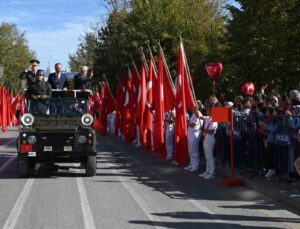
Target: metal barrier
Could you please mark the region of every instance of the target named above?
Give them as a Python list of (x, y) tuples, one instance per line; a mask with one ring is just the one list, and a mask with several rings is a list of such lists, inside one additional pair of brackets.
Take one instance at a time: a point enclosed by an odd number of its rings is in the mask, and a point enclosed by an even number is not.
[[(295, 176), (294, 162), (297, 156), (299, 156), (300, 143), (296, 141), (294, 137), (296, 129), (300, 128), (300, 116), (266, 116), (254, 114), (250, 115), (234, 115), (234, 141), (235, 163), (236, 166), (245, 168), (257, 172), (262, 172), (266, 168), (265, 164), (266, 151), (266, 147), (272, 145), (272, 159), (274, 163), (277, 174), (286, 177)], [(216, 155), (222, 163), (226, 163), (230, 161), (230, 135), (229, 124), (225, 123), (221, 123), (216, 134)]]

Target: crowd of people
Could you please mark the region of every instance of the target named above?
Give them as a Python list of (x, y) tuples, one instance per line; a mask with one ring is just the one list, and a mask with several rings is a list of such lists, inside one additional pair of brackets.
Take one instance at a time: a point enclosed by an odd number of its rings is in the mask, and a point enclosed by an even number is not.
[[(256, 132), (261, 138), (263, 145), (263, 165), (266, 171), (265, 176), (268, 178), (276, 174), (276, 170), (274, 161), (275, 153), (274, 146), (279, 143), (288, 145), (289, 162), (300, 176), (300, 117), (300, 92), (297, 90), (290, 91), (288, 95), (276, 95), (266, 96), (264, 86), (259, 93), (253, 97), (238, 95), (231, 101), (227, 100), (223, 94), (219, 98), (212, 96), (203, 103), (197, 99), (197, 105), (192, 109), (187, 112), (188, 142), (189, 164), (184, 168), (192, 172), (199, 171), (200, 159), (200, 152), (203, 152), (206, 160), (206, 170), (199, 176), (205, 179), (213, 179), (215, 176), (215, 162), (214, 155), (216, 140), (216, 134), (218, 130), (218, 123), (212, 121), (211, 113), (211, 109), (215, 107), (232, 107), (235, 116), (244, 116), (253, 123), (257, 124)], [(68, 90), (70, 87), (68, 79), (62, 72), (62, 65), (59, 63), (55, 64), (55, 72), (50, 74), (46, 82), (44, 78), (45, 74), (43, 70), (38, 69), (39, 64), (39, 60), (30, 60), (31, 67), (20, 74), (21, 85), (24, 89), (25, 81), (27, 82), (27, 96), (32, 99), (45, 99), (50, 97), (53, 89)], [(168, 111), (165, 115), (165, 139), (167, 155), (166, 160), (173, 160), (174, 156), (175, 109)], [(92, 89), (91, 80), (93, 76), (93, 71), (84, 65), (78, 74), (74, 76), (73, 89), (83, 90)], [(108, 115), (109, 130), (115, 133), (115, 123), (116, 115), (114, 112)], [(137, 146), (141, 145), (139, 137), (135, 141)], [(282, 129), (283, 127), (286, 133), (282, 133)]]
[[(216, 141), (219, 140), (217, 135), (218, 127), (218, 123), (213, 122), (210, 114), (212, 108), (217, 107), (232, 107), (235, 117), (242, 117), (246, 124), (242, 128), (247, 129), (247, 122), (257, 124), (253, 134), (259, 136), (259, 140), (262, 146), (262, 162), (265, 172), (265, 177), (270, 178), (276, 174), (275, 159), (276, 155), (275, 145), (278, 144), (287, 146), (289, 155), (288, 158), (292, 168), (289, 170), (296, 171), (300, 176), (300, 92), (297, 90), (291, 90), (287, 96), (275, 95), (267, 96), (262, 89), (259, 94), (252, 97), (238, 95), (231, 101), (226, 100), (223, 95), (218, 98), (216, 96), (212, 96), (203, 103), (198, 100), (197, 106), (188, 111), (187, 123), (188, 127), (188, 150), (190, 159), (189, 164), (184, 168), (191, 172), (195, 172), (199, 171), (200, 159), (200, 153), (203, 152), (206, 162), (206, 170), (198, 175), (205, 179), (213, 179), (215, 176), (215, 161)], [(172, 160), (174, 156), (175, 110), (175, 109), (166, 113), (165, 118), (165, 139), (167, 155), (166, 160)], [(115, 114), (111, 113), (108, 117), (109, 129), (113, 134), (115, 129)], [(138, 137), (136, 141), (136, 146), (141, 146)]]

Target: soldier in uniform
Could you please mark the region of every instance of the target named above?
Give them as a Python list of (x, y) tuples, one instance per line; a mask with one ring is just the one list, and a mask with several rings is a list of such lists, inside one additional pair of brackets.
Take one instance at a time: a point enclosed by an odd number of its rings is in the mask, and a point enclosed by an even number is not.
[(44, 80), (44, 78), (45, 74), (43, 70), (39, 69), (36, 73), (36, 78), (37, 76), (36, 82), (32, 84), (31, 85), (28, 90), (27, 93), (28, 98), (30, 98), (32, 102), (32, 109), (33, 113), (39, 113), (46, 114), (48, 109), (47, 100), (47, 99), (51, 97), (52, 90), (50, 84)]
[(21, 81), (21, 83), (20, 85), (21, 89), (25, 89), (26, 88), (25, 83), (26, 80), (27, 84), (27, 88), (30, 88), (31, 85), (37, 81), (37, 77), (36, 75), (39, 65), (40, 62), (38, 60), (34, 59), (32, 60), (30, 60), (31, 67), (22, 72), (19, 77)]
[(45, 74), (43, 70), (39, 69), (36, 73), (36, 82), (32, 84), (31, 85), (28, 90), (28, 94), (30, 98), (35, 99), (45, 99), (50, 98), (52, 90), (50, 84), (44, 80), (44, 78)]

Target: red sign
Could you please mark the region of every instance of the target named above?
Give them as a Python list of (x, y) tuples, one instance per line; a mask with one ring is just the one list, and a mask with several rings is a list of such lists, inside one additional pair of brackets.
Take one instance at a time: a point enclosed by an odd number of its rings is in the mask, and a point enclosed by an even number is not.
[(215, 107), (217, 108), (212, 108), (211, 112), (212, 116), (212, 121), (215, 122), (231, 122), (232, 114), (232, 108), (226, 107)]
[(32, 150), (32, 145), (28, 144), (21, 144), (20, 151), (21, 153), (25, 153), (33, 151)]

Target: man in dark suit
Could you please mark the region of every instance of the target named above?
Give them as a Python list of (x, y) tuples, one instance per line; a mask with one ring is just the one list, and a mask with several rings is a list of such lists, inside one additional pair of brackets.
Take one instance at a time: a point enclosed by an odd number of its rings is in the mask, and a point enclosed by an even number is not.
[(87, 75), (88, 71), (88, 67), (86, 66), (82, 66), (80, 69), (80, 70), (79, 74), (75, 75), (74, 78), (74, 89), (77, 90), (83, 90), (87, 89), (91, 90), (91, 81), (92, 75)]
[(55, 72), (50, 74), (48, 78), (48, 82), (51, 86), (52, 89), (58, 89), (67, 90), (69, 86), (68, 81), (68, 79), (66, 75), (62, 73), (62, 64), (58, 63), (56, 63), (55, 66)]
[(39, 67), (40, 62), (38, 60), (34, 59), (32, 60), (30, 60), (30, 62), (31, 66), (27, 69), (22, 72), (19, 77), (21, 81), (20, 82), (20, 87), (21, 89), (25, 89), (26, 87), (26, 83), (24, 82), (27, 82), (27, 88), (31, 88), (29, 87), (38, 80), (37, 79), (36, 73)]

